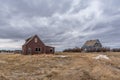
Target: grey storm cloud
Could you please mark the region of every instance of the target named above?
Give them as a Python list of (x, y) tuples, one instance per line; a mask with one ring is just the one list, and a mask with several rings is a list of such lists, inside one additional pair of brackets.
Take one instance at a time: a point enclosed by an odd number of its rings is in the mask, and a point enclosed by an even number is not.
[[(12, 48), (16, 48), (16, 45), (18, 46), (17, 48), (20, 48), (26, 38), (35, 34), (38, 34), (43, 41), (47, 44), (55, 46), (58, 50), (62, 50), (66, 48), (69, 48), (77, 46), (79, 47), (82, 46), (85, 41), (91, 39), (100, 39), (102, 42), (104, 46), (113, 47), (120, 47), (119, 44), (120, 38), (120, 22), (120, 4), (119, 6), (120, 1), (118, 0), (11, 0), (0, 0), (0, 42), (2, 45), (0, 48), (3, 48), (7, 46), (2, 46), (7, 42), (10, 46), (11, 41), (14, 43)], [(11, 49), (11, 46), (7, 47)]]

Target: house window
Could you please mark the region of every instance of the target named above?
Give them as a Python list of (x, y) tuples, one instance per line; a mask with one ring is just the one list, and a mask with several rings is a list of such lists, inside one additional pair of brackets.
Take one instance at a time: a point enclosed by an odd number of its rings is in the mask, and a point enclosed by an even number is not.
[(38, 51), (41, 51), (41, 48), (38, 48)]
[(96, 46), (98, 46), (97, 42), (95, 45)]
[(50, 52), (53, 52), (53, 49), (51, 47)]
[(37, 37), (36, 39), (35, 37), (35, 43), (39, 42), (38, 41)]
[(36, 48), (35, 51), (39, 51), (40, 53), (41, 49), (42, 48)]
[(36, 48), (35, 51), (38, 51), (38, 48)]

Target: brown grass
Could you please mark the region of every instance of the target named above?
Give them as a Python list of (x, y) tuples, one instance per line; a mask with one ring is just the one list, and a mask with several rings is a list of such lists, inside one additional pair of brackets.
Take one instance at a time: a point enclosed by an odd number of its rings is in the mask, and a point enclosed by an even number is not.
[[(120, 53), (82, 53), (59, 53), (56, 55), (29, 55), (11, 54), (0, 54), (0, 80), (120, 80)], [(97, 60), (92, 57), (95, 57), (99, 55), (99, 54), (103, 54), (108, 56), (110, 58), (109, 60), (101, 59)], [(64, 57), (59, 57), (61, 56), (66, 56)]]

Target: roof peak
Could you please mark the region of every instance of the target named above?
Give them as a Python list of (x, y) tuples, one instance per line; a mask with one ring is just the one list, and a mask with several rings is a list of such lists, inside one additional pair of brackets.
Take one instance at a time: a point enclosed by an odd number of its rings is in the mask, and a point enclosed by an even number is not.
[(90, 41), (98, 41), (100, 39), (93, 39), (91, 40), (87, 40)]
[(35, 36), (39, 36), (36, 34), (34, 36), (33, 34), (33, 38)]

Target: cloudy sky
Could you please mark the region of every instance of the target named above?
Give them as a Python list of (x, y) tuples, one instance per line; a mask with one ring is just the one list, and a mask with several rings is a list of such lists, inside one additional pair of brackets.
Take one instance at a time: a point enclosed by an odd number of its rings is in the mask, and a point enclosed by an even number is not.
[(21, 45), (24, 44), (24, 40), (29, 37), (35, 34), (37, 34), (45, 44), (55, 46), (57, 51), (58, 50), (62, 50), (65, 48), (77, 47), (75, 46), (81, 47), (86, 40), (93, 39), (99, 39), (103, 44), (103, 46), (110, 47), (120, 47), (120, 4), (119, 6), (120, 0), (0, 0), (0, 49), (21, 49)]

